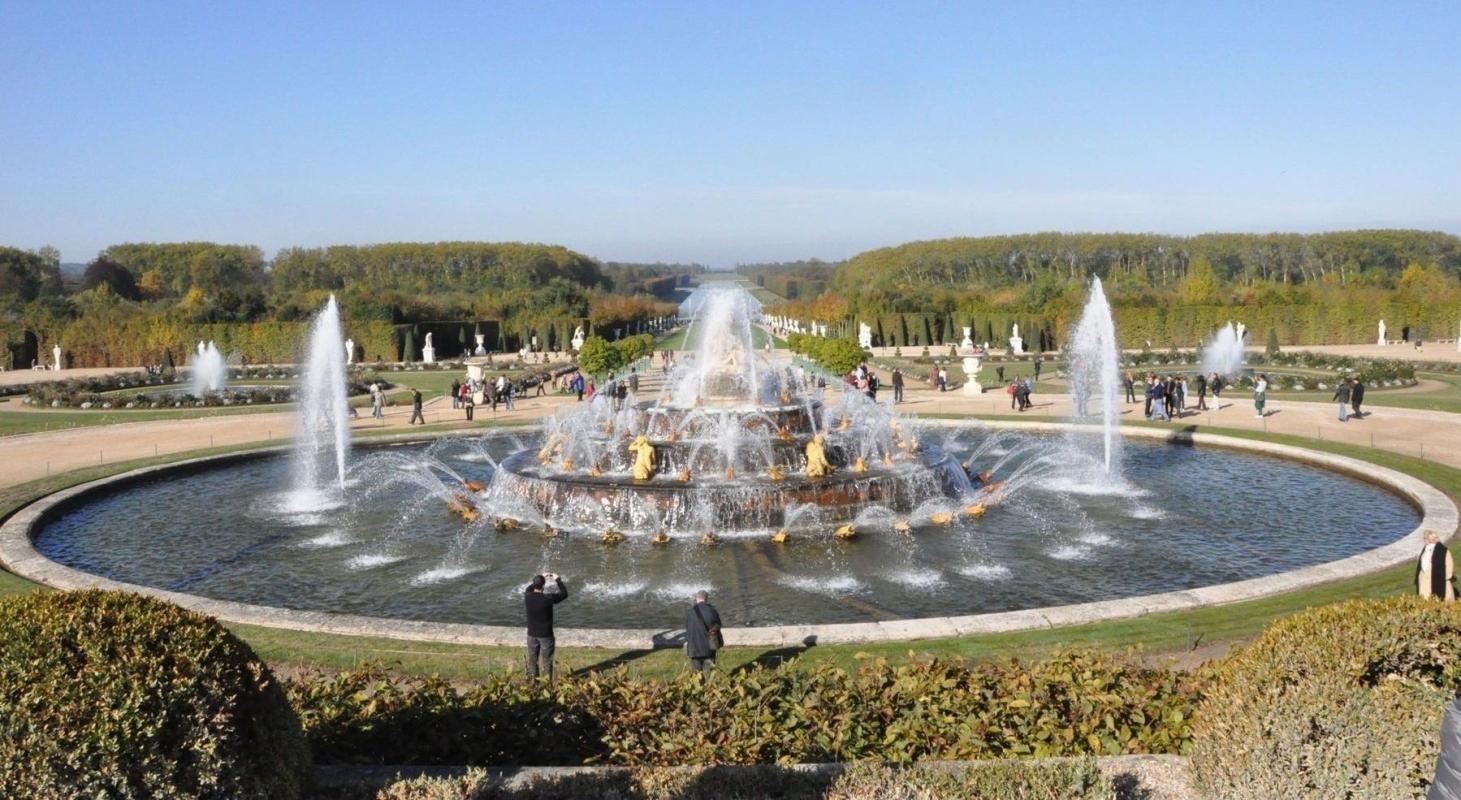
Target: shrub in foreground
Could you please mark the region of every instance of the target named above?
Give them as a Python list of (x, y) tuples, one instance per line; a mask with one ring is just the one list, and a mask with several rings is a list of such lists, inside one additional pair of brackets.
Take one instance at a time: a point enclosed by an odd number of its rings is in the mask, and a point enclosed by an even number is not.
[(624, 766), (962, 759), (1186, 752), (1190, 743), (1192, 711), (1200, 695), (1200, 679), (1093, 653), (1065, 653), (1040, 662), (969, 662), (945, 659), (918, 660), (896, 666), (868, 659), (852, 671), (825, 664), (721, 673), (704, 685), (688, 676), (670, 681), (636, 680), (620, 669), (550, 686), (530, 685), (501, 674), (463, 690), (439, 680), (408, 681), (369, 668), (290, 684), (290, 693), (320, 762), (503, 765), (615, 764)]
[(1239, 800), (1361, 798), (1380, 800), (1422, 797), (1434, 770), (1444, 704), (1461, 688), (1461, 607), (1413, 597), (1348, 602), (1310, 610), (1274, 624), (1250, 646), (1229, 660), (1199, 711), (1192, 761), (1197, 780), (1211, 796)]
[(895, 767), (869, 762), (857, 763), (840, 770), (805, 770), (775, 766), (684, 768), (647, 768), (539, 778), (511, 788), (504, 787), (479, 769), (453, 778), (420, 778), (398, 781), (380, 789), (339, 789), (329, 795), (329, 800), (579, 800), (586, 797), (604, 800), (934, 800), (1107, 800), (1114, 796), (1110, 780), (1103, 776), (1092, 759), (1051, 762), (995, 762), (965, 767), (925, 766)]
[(308, 752), (297, 720), (268, 668), (240, 641), (211, 618), (156, 600), (124, 592), (38, 592), (0, 601), (0, 797), (217, 798), (265, 798), (283, 800), (299, 797), (309, 768)]

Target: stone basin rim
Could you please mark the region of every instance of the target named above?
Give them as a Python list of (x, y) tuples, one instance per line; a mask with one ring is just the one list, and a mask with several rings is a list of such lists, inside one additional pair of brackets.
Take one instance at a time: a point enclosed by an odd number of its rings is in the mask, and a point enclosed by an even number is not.
[[(1444, 492), (1410, 475), (1355, 458), (1285, 444), (1206, 433), (1123, 426), (1123, 436), (1165, 441), (1172, 445), (1208, 446), (1278, 457), (1358, 478), (1385, 488), (1413, 505), (1423, 517), (1413, 530), (1395, 542), (1341, 559), (1242, 581), (1077, 604), (970, 615), (914, 618), (872, 622), (725, 628), (726, 645), (771, 647), (908, 641), (1054, 628), (1253, 600), (1367, 574), (1412, 561), (1422, 547), (1425, 532), (1435, 530), (1446, 540), (1458, 529), (1458, 508)], [(423, 621), (282, 608), (222, 600), (113, 580), (62, 565), (34, 549), (33, 537), (53, 511), (100, 490), (146, 477), (198, 468), (231, 460), (290, 451), (290, 445), (274, 445), (144, 467), (75, 486), (42, 497), (15, 512), (0, 528), (0, 565), (20, 576), (52, 588), (121, 590), (163, 599), (227, 622), (308, 632), (483, 646), (520, 646), (524, 638), (523, 627)], [(671, 627), (657, 629), (558, 627), (559, 646), (625, 649), (678, 646), (684, 631)], [(975, 424), (994, 429), (1036, 432), (1097, 431), (1096, 427), (1064, 422), (914, 418), (918, 423), (945, 428)], [(371, 437), (361, 445), (403, 444), (463, 436), (462, 430)], [(536, 426), (501, 426), (483, 432), (506, 429)]]

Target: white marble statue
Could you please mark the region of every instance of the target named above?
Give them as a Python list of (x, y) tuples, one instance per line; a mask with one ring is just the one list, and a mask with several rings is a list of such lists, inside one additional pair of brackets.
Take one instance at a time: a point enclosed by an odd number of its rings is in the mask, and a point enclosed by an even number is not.
[(1378, 324), (1378, 340), (1377, 344), (1380, 346), (1387, 346), (1386, 325), (1383, 319), (1381, 319)]
[(972, 339), (972, 327), (962, 327), (963, 335), (960, 345), (960, 348), (964, 350), (972, 350), (976, 347)]
[(1012, 334), (1009, 340), (1009, 350), (1012, 354), (1019, 355), (1023, 355), (1025, 351), (1023, 345), (1023, 339), (1020, 337), (1018, 323), (1012, 325)]
[(62, 348), (58, 345), (53, 347), (53, 370), (58, 371), (64, 369)]
[(475, 356), (486, 356), (485, 341), (485, 334), (475, 334), (474, 336), (476, 344), (474, 351)]
[(865, 323), (859, 323), (859, 334), (858, 338), (859, 344), (862, 348), (867, 349), (872, 348), (872, 330), (870, 326)]
[(433, 340), (433, 334), (428, 332), (425, 337), (425, 343), (422, 352), (422, 362), (426, 364), (431, 364), (435, 363), (435, 350)]
[(347, 338), (344, 345), (346, 358), (346, 365), (354, 364), (355, 346), (353, 339)]
[(571, 342), (572, 346), (575, 351), (581, 350), (585, 339), (583, 327), (579, 324), (575, 329)]

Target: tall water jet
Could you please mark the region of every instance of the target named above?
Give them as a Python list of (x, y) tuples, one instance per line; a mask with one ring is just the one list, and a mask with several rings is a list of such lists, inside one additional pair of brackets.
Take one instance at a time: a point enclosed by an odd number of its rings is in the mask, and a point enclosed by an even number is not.
[(213, 341), (204, 342), (200, 341), (198, 345), (197, 354), (191, 359), (189, 393), (196, 397), (202, 397), (206, 394), (220, 392), (225, 388), (227, 380), (227, 363)]
[(313, 505), (322, 505), (333, 489), (344, 490), (346, 458), (350, 436), (344, 353), (339, 343), (342, 339), (341, 319), (335, 297), (332, 295), (311, 326), (299, 388), (298, 429), (294, 449), (294, 472), (295, 488), (301, 498)]
[(1117, 406), (1120, 383), (1119, 366), (1119, 352), (1111, 309), (1098, 276), (1092, 280), (1089, 296), (1081, 317), (1073, 332), (1070, 344), (1071, 358), (1070, 368), (1071, 390), (1077, 401), (1077, 413), (1089, 415), (1090, 403), (1094, 401), (1103, 426), (1103, 450), (1105, 470), (1111, 476), (1117, 460), (1119, 410)]
[(1201, 368), (1204, 374), (1217, 374), (1227, 377), (1235, 376), (1243, 369), (1244, 355), (1244, 347), (1243, 334), (1230, 321), (1215, 334), (1203, 348), (1201, 362)]

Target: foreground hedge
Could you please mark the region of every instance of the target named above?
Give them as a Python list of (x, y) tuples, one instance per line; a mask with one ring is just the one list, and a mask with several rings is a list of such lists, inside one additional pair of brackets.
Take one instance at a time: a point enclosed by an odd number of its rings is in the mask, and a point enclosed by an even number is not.
[(963, 768), (928, 765), (894, 767), (873, 763), (858, 763), (841, 770), (800, 770), (784, 767), (658, 768), (539, 778), (506, 787), (479, 769), (455, 778), (421, 778), (397, 781), (379, 790), (341, 788), (328, 794), (326, 800), (578, 800), (589, 797), (601, 800), (841, 800), (1109, 800), (1115, 796), (1110, 782), (1090, 759), (1059, 762), (994, 762)]
[(1361, 798), (1379, 800), (1423, 797), (1434, 771), (1444, 704), (1461, 689), (1461, 607), (1413, 597), (1349, 602), (1313, 609), (1277, 623), (1224, 666), (1219, 681), (1200, 709), (1192, 758), (1196, 778), (1211, 796), (1237, 800)]
[(613, 764), (630, 766), (693, 764), (823, 762), (865, 760), (969, 759), (1186, 752), (1190, 744), (1192, 711), (1201, 694), (1199, 679), (1092, 653), (1066, 653), (1031, 665), (1012, 660), (977, 664), (939, 658), (893, 666), (881, 660), (864, 661), (854, 672), (828, 665), (779, 667), (719, 675), (704, 685), (688, 676), (672, 681), (636, 681), (621, 670), (548, 686), (497, 676), (461, 691), (439, 679), (408, 682), (373, 668), (289, 684), (289, 692), (320, 762), (503, 765)]
[(213, 619), (162, 602), (127, 593), (93, 592), (38, 592), (0, 601), (0, 798), (265, 798), (283, 800), (299, 797), (310, 763), (299, 725), (268, 668), (242, 643)]

